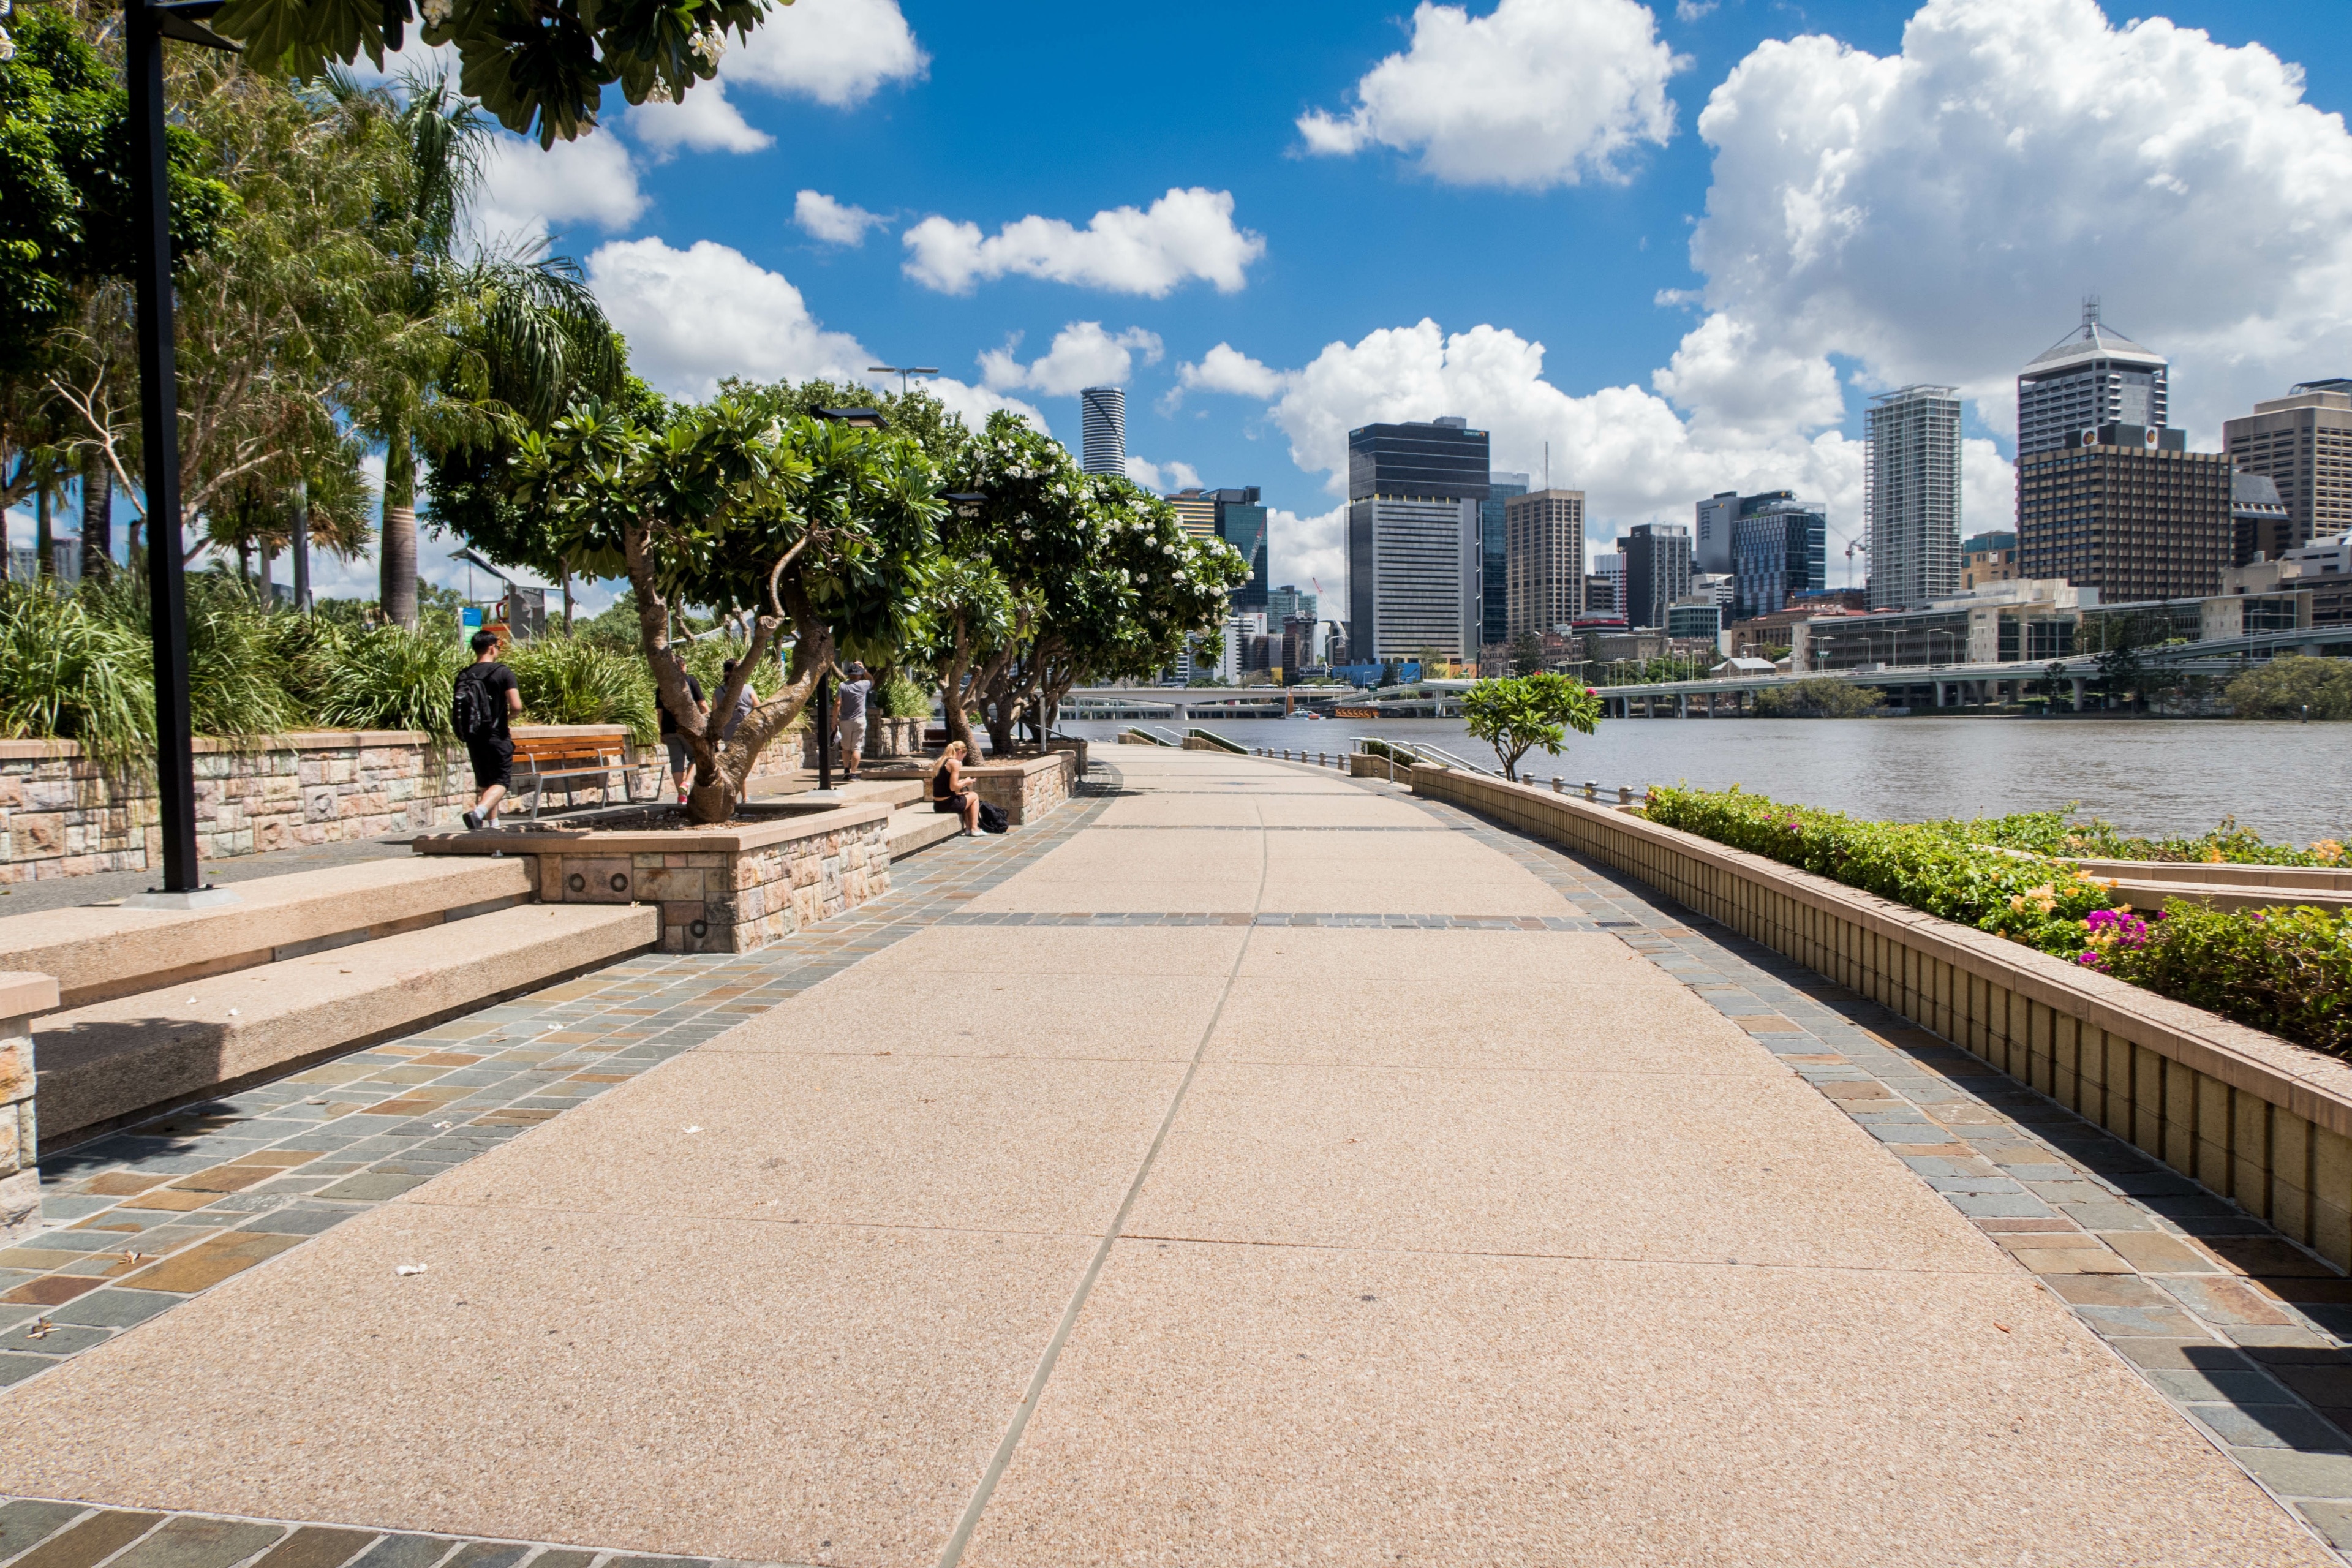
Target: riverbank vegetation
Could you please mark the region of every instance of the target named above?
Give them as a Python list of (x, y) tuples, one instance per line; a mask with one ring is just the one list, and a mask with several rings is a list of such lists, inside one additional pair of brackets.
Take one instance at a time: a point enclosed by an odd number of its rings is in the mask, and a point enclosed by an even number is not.
[[(1982, 930), (2317, 1049), (2352, 1057), (2352, 916), (2316, 908), (2224, 911), (2175, 899), (2159, 916), (2145, 917), (2120, 904), (2110, 883), (2080, 871), (2081, 850), (2055, 853), (2033, 846), (2065, 841), (2063, 813), (1964, 823), (1895, 824), (1860, 819), (1741, 792), (1652, 788), (1643, 809), (1650, 820), (1779, 861), (1926, 912)], [(2338, 864), (2344, 849), (2331, 842), (2304, 852), (2306, 864)], [(2224, 825), (2213, 842), (2240, 844), (2242, 832)]]

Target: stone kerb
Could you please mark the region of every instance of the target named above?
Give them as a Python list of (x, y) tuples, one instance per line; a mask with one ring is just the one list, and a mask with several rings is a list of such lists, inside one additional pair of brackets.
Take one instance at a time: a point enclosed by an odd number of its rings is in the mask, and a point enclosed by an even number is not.
[(661, 952), (677, 953), (749, 952), (767, 947), (811, 924), (857, 907), (889, 891), (888, 805), (852, 805), (727, 827), (672, 831), (553, 830), (449, 834), (419, 838), (414, 847), (423, 854), (530, 856), (537, 861), (535, 883), (542, 902), (655, 904), (661, 908)]
[(36, 1074), (32, 1026), (34, 1017), (54, 1012), (58, 1005), (58, 989), (53, 977), (34, 972), (0, 973), (0, 1240), (10, 1243), (39, 1227), (41, 1216), (39, 1177), (37, 1163)]
[(1606, 805), (1453, 770), (1414, 767), (1413, 792), (1475, 810), (1637, 878), (1688, 907), (1874, 1000), (1978, 1055), (2301, 1241), (2340, 1268), (2352, 1267), (2352, 1065), (1997, 937)]

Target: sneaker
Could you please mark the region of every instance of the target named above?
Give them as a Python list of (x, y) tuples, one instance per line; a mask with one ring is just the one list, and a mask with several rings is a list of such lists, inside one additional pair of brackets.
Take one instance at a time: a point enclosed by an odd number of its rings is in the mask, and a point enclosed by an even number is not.
[(462, 814), (462, 820), (468, 831), (481, 831), (484, 826), (484, 819), (479, 812), (470, 809)]
[(679, 791), (677, 797), (677, 804), (681, 806), (687, 805), (688, 799), (688, 793), (685, 791)]

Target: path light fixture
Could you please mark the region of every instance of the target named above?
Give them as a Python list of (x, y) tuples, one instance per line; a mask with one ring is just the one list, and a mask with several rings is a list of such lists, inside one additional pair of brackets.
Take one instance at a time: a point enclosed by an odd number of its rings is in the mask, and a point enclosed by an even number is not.
[(186, 909), (236, 901), (233, 891), (202, 885), (198, 860), (176, 394), (170, 220), (170, 195), (163, 45), (167, 38), (232, 53), (239, 47), (201, 25), (223, 7), (224, 0), (180, 0), (168, 4), (125, 0), (125, 62), (130, 141), (135, 310), (140, 371), (156, 730), (159, 824), (163, 858), (163, 886), (125, 901), (154, 907)]

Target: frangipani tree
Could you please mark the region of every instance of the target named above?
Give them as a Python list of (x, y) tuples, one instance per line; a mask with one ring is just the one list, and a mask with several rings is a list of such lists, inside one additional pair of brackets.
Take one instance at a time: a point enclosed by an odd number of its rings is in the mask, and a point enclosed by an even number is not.
[[(517, 501), (547, 516), (569, 561), (599, 576), (625, 575), (631, 584), (642, 645), (663, 706), (677, 723), (695, 763), (687, 812), (693, 822), (721, 822), (733, 816), (759, 753), (799, 716), (838, 653), (883, 652), (915, 635), (921, 592), (933, 563), (941, 503), (936, 474), (915, 444), (897, 436), (803, 418), (784, 424), (726, 399), (706, 405), (577, 405), (543, 436), (525, 431), (517, 441)], [(682, 663), (672, 651), (674, 611), (689, 605), (747, 616), (751, 643), (704, 718), (698, 718)], [(787, 635), (794, 642), (795, 673), (728, 735), (724, 731), (744, 685)]]

